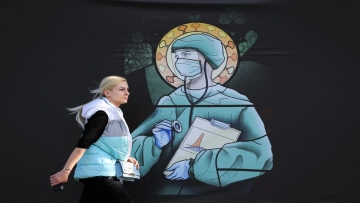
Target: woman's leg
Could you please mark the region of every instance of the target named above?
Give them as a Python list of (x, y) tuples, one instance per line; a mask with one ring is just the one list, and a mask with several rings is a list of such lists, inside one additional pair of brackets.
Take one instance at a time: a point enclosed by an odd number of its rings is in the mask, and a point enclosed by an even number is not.
[(120, 181), (116, 179), (106, 179), (103, 181), (103, 185), (101, 191), (101, 199), (105, 201), (103, 202), (110, 203), (133, 203), (132, 199), (126, 189)]
[(123, 185), (120, 181), (114, 178), (106, 178), (104, 177), (98, 178), (94, 178), (82, 179), (81, 181), (84, 185), (84, 190), (79, 203), (100, 203), (103, 201), (106, 203), (133, 203), (133, 202), (129, 194)]
[(102, 203), (102, 201), (96, 193), (96, 191), (94, 191), (94, 189), (96, 186), (96, 181), (90, 179), (88, 180), (84, 180), (86, 181), (80, 180), (80, 182), (82, 182), (84, 186), (83, 189), (80, 199), (79, 203)]

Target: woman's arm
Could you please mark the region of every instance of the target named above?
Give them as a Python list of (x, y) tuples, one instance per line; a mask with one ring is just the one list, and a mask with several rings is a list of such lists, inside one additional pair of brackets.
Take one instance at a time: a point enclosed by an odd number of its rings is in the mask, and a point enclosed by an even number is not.
[(50, 182), (51, 186), (53, 186), (59, 184), (63, 182), (67, 182), (68, 178), (68, 176), (75, 165), (83, 155), (86, 149), (76, 147), (71, 154), (68, 159), (63, 169), (60, 171), (50, 176)]
[(108, 118), (107, 114), (103, 111), (98, 111), (93, 115), (91, 116), (85, 126), (84, 132), (78, 142), (77, 147), (73, 151), (69, 157), (63, 169), (57, 173), (50, 176), (50, 182), (51, 186), (53, 186), (63, 182), (67, 182), (68, 176), (75, 165), (80, 159), (88, 148), (99, 139), (103, 132), (108, 122)]

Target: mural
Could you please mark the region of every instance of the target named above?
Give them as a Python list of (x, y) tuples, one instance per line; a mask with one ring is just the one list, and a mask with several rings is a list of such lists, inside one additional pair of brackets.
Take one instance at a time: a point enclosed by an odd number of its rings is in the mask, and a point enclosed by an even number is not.
[[(151, 65), (146, 69), (149, 91), (156, 108), (132, 133), (133, 139), (133, 147), (132, 156), (138, 160), (141, 166), (140, 171), (142, 178), (139, 182), (149, 179), (158, 183), (146, 191), (151, 194), (166, 195), (194, 195), (205, 194), (218, 188), (223, 188), (245, 182), (257, 177), (272, 169), (273, 161), (271, 146), (264, 124), (254, 106), (245, 95), (241, 94), (235, 89), (225, 86), (226, 82), (235, 75), (239, 62), (239, 57), (244, 53), (255, 43), (257, 36), (254, 31), (249, 31), (245, 37), (247, 41), (239, 45), (240, 55), (235, 43), (227, 33), (216, 26), (205, 23), (196, 22), (179, 25), (171, 30), (162, 38), (157, 47), (155, 59), (157, 68)], [(142, 50), (146, 49), (147, 45), (137, 41)], [(147, 62), (149, 54), (138, 63)], [(241, 192), (244, 186), (239, 186), (236, 192)], [(136, 33), (137, 38), (141, 38), (141, 34)], [(235, 15), (239, 20), (243, 16)]]
[[(58, 1), (54, 4), (41, 1), (4, 1), (0, 3), (2, 67), (9, 69), (4, 75), (6, 108), (2, 128), (3, 136), (1, 149), (3, 168), (0, 189), (0, 203), (29, 202), (53, 203), (58, 202), (78, 202), (83, 185), (70, 176), (63, 192), (54, 192), (47, 181), (51, 172), (61, 170), (82, 132), (66, 108), (87, 102), (92, 98), (88, 90), (96, 87), (102, 78), (109, 75), (121, 75), (128, 79), (131, 94), (128, 103), (121, 107), (134, 138), (133, 154), (141, 163), (142, 176), (140, 180), (124, 183), (136, 202), (148, 203), (183, 202), (260, 202), (277, 203), (291, 202), (326, 203), (360, 202), (357, 159), (359, 154), (357, 145), (359, 120), (357, 110), (358, 100), (354, 96), (359, 90), (359, 42), (355, 30), (359, 17), (357, 1), (335, 2), (280, 1), (178, 0), (126, 0), (68, 1)], [(13, 179), (24, 173), (25, 166), (27, 175), (21, 175), (22, 181), (31, 184), (19, 193), (19, 185)], [(8, 153), (14, 149), (22, 154), (20, 162)]]

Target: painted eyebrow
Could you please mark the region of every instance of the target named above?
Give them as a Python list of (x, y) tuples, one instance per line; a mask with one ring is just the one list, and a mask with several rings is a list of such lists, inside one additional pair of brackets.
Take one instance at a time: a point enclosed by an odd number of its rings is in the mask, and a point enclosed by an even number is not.
[(194, 52), (192, 51), (189, 50), (181, 52), (181, 54), (185, 53)]
[[(190, 52), (194, 52), (194, 50), (185, 50), (180, 53)], [(176, 50), (172, 50), (171, 53), (176, 53)]]

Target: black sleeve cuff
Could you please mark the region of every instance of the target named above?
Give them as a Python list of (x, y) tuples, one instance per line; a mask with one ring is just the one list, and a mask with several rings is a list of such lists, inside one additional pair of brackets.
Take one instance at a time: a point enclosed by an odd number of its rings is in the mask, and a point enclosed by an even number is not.
[(194, 166), (193, 168), (194, 163), (194, 159), (190, 158), (189, 165), (189, 170), (188, 171), (190, 179), (194, 179), (195, 178), (194, 175)]

